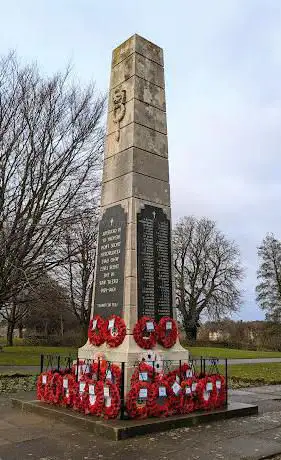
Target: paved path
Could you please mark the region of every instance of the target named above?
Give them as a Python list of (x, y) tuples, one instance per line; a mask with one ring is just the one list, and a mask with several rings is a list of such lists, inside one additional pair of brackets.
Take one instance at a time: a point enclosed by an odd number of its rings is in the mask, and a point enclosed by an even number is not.
[(228, 359), (228, 363), (229, 365), (236, 364), (247, 364), (266, 363), (276, 363), (281, 362), (281, 358), (258, 358), (250, 359), (246, 358), (248, 359)]
[[(14, 366), (4, 365), (0, 365), (0, 374), (12, 374), (16, 373), (25, 374), (36, 374), (40, 373), (40, 366)], [(1, 456), (0, 459), (1, 460)]]
[[(258, 403), (260, 410), (259, 415), (249, 417), (220, 421), (195, 427), (174, 429), (167, 432), (150, 435), (118, 442), (110, 441), (85, 431), (80, 431), (64, 423), (50, 420), (44, 417), (29, 413), (24, 413), (12, 408), (6, 395), (0, 396), (0, 460), (127, 460), (134, 458), (141, 460), (236, 460), (249, 459), (258, 460), (281, 453), (281, 385), (267, 387), (251, 388), (244, 391), (238, 390), (230, 392), (230, 398), (235, 401), (254, 403)], [(29, 397), (35, 397), (31, 393)]]

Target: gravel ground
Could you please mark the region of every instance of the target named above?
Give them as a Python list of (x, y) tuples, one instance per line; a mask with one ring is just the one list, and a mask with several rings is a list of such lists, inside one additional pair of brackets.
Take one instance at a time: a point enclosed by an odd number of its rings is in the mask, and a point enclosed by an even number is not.
[(30, 391), (35, 390), (36, 382), (36, 376), (23, 376), (25, 377), (14, 375), (16, 376), (0, 376), (0, 394), (7, 393), (12, 393), (26, 391)]

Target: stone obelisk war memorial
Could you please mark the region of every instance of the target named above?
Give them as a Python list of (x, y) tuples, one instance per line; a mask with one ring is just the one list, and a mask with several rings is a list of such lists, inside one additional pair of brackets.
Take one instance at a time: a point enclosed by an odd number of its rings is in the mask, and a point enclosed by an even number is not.
[[(66, 419), (115, 440), (176, 427), (204, 422), (208, 420), (254, 414), (258, 411), (258, 406), (235, 402), (228, 405), (227, 394), (227, 362), (224, 376), (220, 371), (214, 358), (209, 365), (204, 359), (199, 360), (199, 369), (179, 342), (176, 318), (172, 263), (170, 194), (163, 57), (162, 49), (141, 37), (135, 35), (113, 50), (108, 108), (107, 131), (104, 157), (101, 205), (93, 302), (87, 343), (78, 350), (78, 358), (71, 367), (69, 356), (65, 369), (60, 368), (60, 357), (57, 358), (57, 366), (49, 368), (49, 358), (44, 372), (44, 355), (41, 356), (41, 371), (37, 381), (37, 401), (16, 400), (15, 404), (23, 409), (43, 413), (50, 417)], [(171, 417), (171, 422), (163, 423), (159, 417)], [(204, 414), (193, 413), (204, 410)], [(106, 420), (120, 418), (114, 422)], [(95, 417), (82, 418), (91, 414)], [(148, 418), (144, 423), (139, 419)]]
[(114, 314), (124, 319), (126, 326), (126, 336), (122, 344), (114, 348), (108, 347), (106, 343), (96, 348), (88, 341), (86, 345), (79, 349), (79, 359), (93, 358), (98, 353), (102, 355), (109, 361), (132, 363), (144, 357), (150, 360), (188, 360), (188, 352), (182, 348), (178, 340), (174, 346), (167, 350), (157, 343), (151, 354), (137, 345), (132, 334), (134, 326), (142, 316), (153, 318), (157, 322), (163, 317), (176, 317), (172, 267), (170, 191), (163, 52), (161, 48), (135, 34), (113, 51), (108, 106), (107, 131), (104, 157), (101, 202), (101, 210), (92, 315), (98, 315), (105, 319)]

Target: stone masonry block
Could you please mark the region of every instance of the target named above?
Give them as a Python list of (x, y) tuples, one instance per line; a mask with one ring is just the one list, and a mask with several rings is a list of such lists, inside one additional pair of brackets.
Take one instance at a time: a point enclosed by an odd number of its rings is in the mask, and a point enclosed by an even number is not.
[(163, 67), (139, 54), (136, 53), (131, 55), (119, 64), (112, 68), (110, 84), (110, 89), (112, 89), (124, 82), (134, 75), (135, 75), (164, 89), (165, 85), (164, 80), (164, 72)]
[(150, 105), (140, 101), (137, 99), (132, 99), (126, 103), (126, 108), (124, 118), (121, 120), (119, 125), (114, 122), (114, 111), (108, 112), (107, 130), (107, 134), (112, 134), (110, 133), (115, 132), (120, 128), (120, 129), (133, 122), (137, 123), (165, 134), (167, 133), (166, 117), (166, 113), (163, 111)]
[(103, 182), (107, 182), (130, 172), (135, 172), (168, 182), (169, 180), (168, 159), (159, 156), (134, 147), (130, 148), (105, 159), (103, 169)]
[(126, 92), (126, 103), (127, 103), (134, 98), (151, 105), (161, 110), (166, 111), (165, 94), (164, 89), (137, 76), (133, 75), (127, 80), (123, 82), (110, 91), (109, 98), (108, 107), (108, 111), (111, 112), (114, 106), (113, 99), (113, 93), (116, 89), (125, 90)]
[(169, 183), (163, 181), (139, 174), (133, 172), (133, 196), (137, 198), (142, 198), (140, 199), (148, 200), (156, 204), (164, 205), (165, 206), (169, 206), (170, 200), (170, 196)]
[(132, 188), (132, 174), (127, 174), (122, 176), (108, 182), (103, 183), (102, 186), (101, 202), (101, 206), (106, 206), (123, 200), (132, 196), (133, 191)]
[(119, 63), (135, 52), (139, 53), (157, 63), (162, 66), (164, 65), (163, 60), (163, 50), (159, 47), (151, 42), (136, 34), (135, 34), (124, 42), (119, 46), (113, 50), (112, 57), (112, 67), (116, 66)]

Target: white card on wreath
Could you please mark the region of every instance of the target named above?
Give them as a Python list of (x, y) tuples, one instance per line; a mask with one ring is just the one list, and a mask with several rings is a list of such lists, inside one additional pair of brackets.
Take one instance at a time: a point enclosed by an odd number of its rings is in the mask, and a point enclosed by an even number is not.
[(149, 331), (154, 331), (154, 326), (153, 322), (147, 322), (146, 325), (146, 330)]
[(110, 320), (109, 321), (108, 326), (108, 330), (112, 329), (113, 328), (115, 323), (115, 319), (114, 318)]
[(91, 395), (95, 395), (95, 385), (91, 384), (89, 386), (89, 394)]
[(80, 382), (79, 385), (79, 392), (82, 393), (83, 393), (85, 389), (86, 383), (82, 382)]
[(109, 397), (109, 387), (104, 387), (104, 397), (107, 398)]
[(216, 387), (217, 389), (221, 389), (221, 381), (216, 381)]
[(178, 382), (180, 382), (180, 378), (177, 374), (176, 377), (176, 382), (180, 383)]
[(172, 322), (171, 321), (167, 321), (166, 326), (166, 330), (172, 330)]
[(105, 407), (111, 407), (111, 397), (107, 397), (105, 401)]
[(139, 398), (147, 398), (148, 393), (147, 388), (141, 388), (139, 391)]
[(89, 400), (90, 404), (91, 405), (95, 404), (96, 400), (96, 396), (94, 394), (90, 394), (89, 396)]
[(208, 391), (212, 391), (213, 390), (213, 386), (212, 382), (207, 382), (206, 389)]
[(68, 387), (68, 379), (63, 379), (63, 388), (67, 389)]
[(159, 397), (163, 397), (167, 396), (166, 389), (166, 387), (159, 387)]
[(97, 326), (97, 320), (94, 320), (92, 324), (92, 330), (95, 330)]
[(44, 386), (47, 382), (47, 377), (48, 376), (44, 375), (42, 377), (42, 383)]
[(147, 381), (148, 379), (148, 373), (146, 372), (142, 372), (140, 373), (139, 374), (139, 381)]
[(197, 387), (197, 383), (195, 382), (193, 383), (192, 384), (192, 392), (195, 392)]
[(175, 395), (177, 395), (179, 392), (181, 388), (182, 387), (178, 384), (179, 383), (175, 381), (173, 385), (172, 384), (172, 389)]
[(112, 374), (111, 370), (107, 370), (106, 375), (106, 379), (111, 380), (112, 380)]
[(190, 395), (191, 393), (192, 392), (190, 387), (188, 385), (185, 389), (185, 393), (186, 395)]
[(188, 369), (186, 372), (186, 377), (189, 378), (193, 377), (193, 373), (191, 369)]

